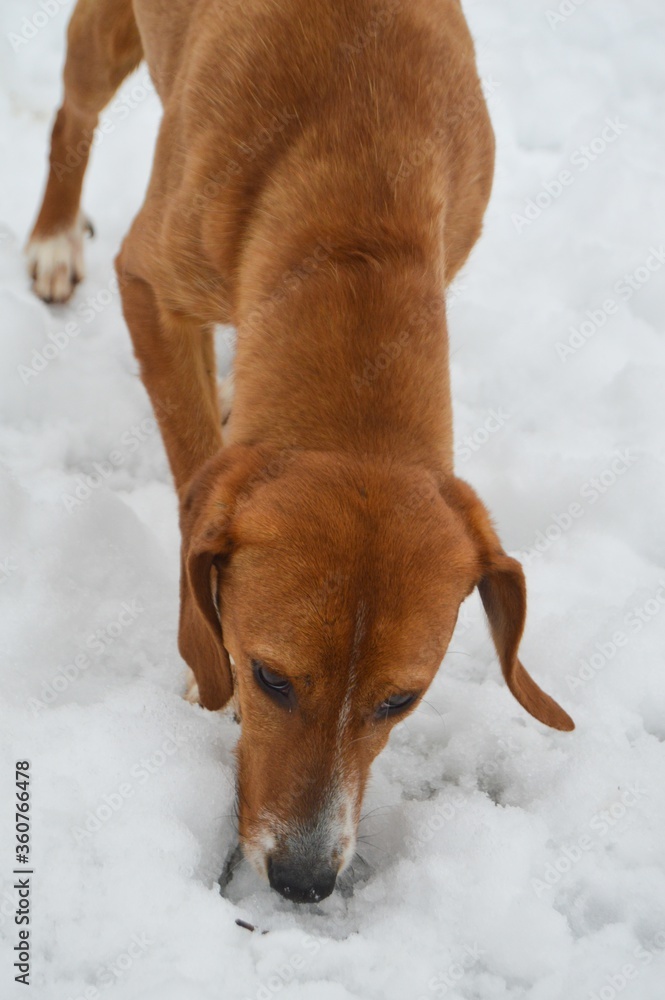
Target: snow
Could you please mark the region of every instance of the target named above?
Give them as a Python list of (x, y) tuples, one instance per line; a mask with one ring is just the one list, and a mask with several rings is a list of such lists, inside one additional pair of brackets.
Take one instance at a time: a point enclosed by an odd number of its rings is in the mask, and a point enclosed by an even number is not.
[(660, 1000), (665, 969), (665, 538), (663, 530), (664, 237), (665, 17), (660, 0), (467, 1), (498, 140), (496, 183), (483, 237), (451, 295), (450, 318), (458, 466), (494, 512), (505, 546), (525, 561), (531, 607), (521, 657), (544, 687), (573, 714), (576, 733), (557, 734), (528, 717), (506, 691), (475, 595), (464, 606), (450, 653), (423, 706), (396, 730), (374, 766), (359, 846), (369, 868), (352, 888), (310, 908), (288, 904), (241, 865), (222, 897), (216, 881), (234, 844), (234, 723), (183, 702), (184, 668), (176, 650), (178, 543), (176, 507), (166, 461), (120, 314), (111, 261), (143, 196), (160, 112), (142, 67), (112, 106), (86, 182), (84, 205), (99, 234), (86, 245), (88, 277), (68, 307), (48, 308), (31, 295), (20, 254), (42, 190), (48, 133), (56, 105), (70, 0), (5, 0), (0, 15), (0, 163), (0, 305), (3, 363), (0, 378), (0, 608), (4, 670), (0, 696), (2, 836), (0, 911), (2, 997), (25, 995), (13, 981), (16, 893), (13, 887), (14, 760), (31, 761), (33, 843), (32, 994), (40, 1000), (214, 1000), (415, 1000), (444, 997), (462, 1000)]

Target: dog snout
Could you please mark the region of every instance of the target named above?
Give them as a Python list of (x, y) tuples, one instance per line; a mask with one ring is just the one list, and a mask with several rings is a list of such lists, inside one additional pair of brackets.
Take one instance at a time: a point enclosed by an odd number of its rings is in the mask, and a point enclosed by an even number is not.
[(297, 903), (315, 903), (327, 897), (334, 891), (337, 875), (337, 868), (327, 862), (309, 865), (287, 859), (270, 857), (267, 863), (267, 870), (270, 886), (286, 898)]

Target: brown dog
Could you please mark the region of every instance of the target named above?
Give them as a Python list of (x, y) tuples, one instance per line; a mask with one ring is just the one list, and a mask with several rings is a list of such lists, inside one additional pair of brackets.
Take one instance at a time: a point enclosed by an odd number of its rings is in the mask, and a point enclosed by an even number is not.
[[(53, 129), (50, 179), (28, 250), (37, 293), (47, 300), (66, 300), (82, 273), (80, 194), (88, 145), (99, 114), (125, 76), (145, 57), (165, 109), (149, 191), (117, 260), (124, 314), (160, 426), (181, 502), (182, 552), (180, 650), (195, 674), (201, 705), (219, 710), (234, 694), (243, 729), (238, 748), (240, 837), (246, 854), (277, 890), (296, 901), (324, 898), (353, 855), (360, 805), (371, 762), (387, 741), (392, 725), (418, 704), (445, 654), (462, 600), (478, 585), (508, 687), (529, 713), (562, 731), (574, 728), (569, 716), (535, 684), (516, 658), (527, 609), (521, 565), (504, 553), (481, 501), (453, 472), (445, 291), (480, 233), (493, 171), (493, 136), (475, 66), (472, 42), (458, 0), (141, 0), (79, 0), (70, 25), (64, 100)], [(233, 323), (238, 331), (233, 412), (223, 448), (213, 342), (215, 323)], [(61, 169), (71, 149), (79, 151), (74, 169)]]

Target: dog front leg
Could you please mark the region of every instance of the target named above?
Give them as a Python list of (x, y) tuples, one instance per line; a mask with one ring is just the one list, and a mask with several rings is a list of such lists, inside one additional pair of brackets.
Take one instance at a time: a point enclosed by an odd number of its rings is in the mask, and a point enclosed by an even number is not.
[(49, 175), (40, 211), (26, 250), (35, 293), (47, 302), (63, 302), (69, 299), (77, 282), (83, 278), (83, 237), (87, 227), (92, 230), (80, 211), (81, 190), (99, 114), (110, 100), (122, 81), (142, 60), (142, 46), (133, 11), (132, 0), (78, 0), (69, 25), (67, 53), (64, 71), (64, 100), (56, 118), (52, 132)]
[(140, 366), (142, 379), (150, 397), (161, 432), (178, 493), (181, 498), (188, 483), (197, 470), (222, 447), (221, 418), (216, 381), (213, 331), (192, 319), (174, 314), (160, 307), (151, 284), (142, 279), (127, 273), (122, 267), (122, 253), (116, 264), (124, 314)]

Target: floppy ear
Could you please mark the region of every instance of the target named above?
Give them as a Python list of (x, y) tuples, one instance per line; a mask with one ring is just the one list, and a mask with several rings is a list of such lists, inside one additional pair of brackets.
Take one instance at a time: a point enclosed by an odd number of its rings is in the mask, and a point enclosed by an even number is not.
[(511, 692), (517, 700), (530, 714), (543, 723), (558, 730), (569, 731), (574, 730), (574, 723), (568, 714), (535, 683), (518, 658), (518, 650), (526, 620), (526, 588), (523, 570), (519, 562), (505, 553), (493, 528), (487, 510), (468, 484), (457, 479), (453, 488), (443, 488), (444, 497), (450, 505), (456, 507), (465, 520), (480, 557), (480, 577), (477, 585), (486, 614), (505, 680)]
[(216, 582), (213, 578), (213, 567), (220, 568), (233, 550), (232, 526), (234, 510), (240, 496), (248, 492), (265, 457), (255, 449), (242, 446), (232, 446), (222, 450), (202, 467), (187, 488), (181, 504), (181, 530), (182, 534), (179, 631), (178, 644), (181, 655), (193, 671), (198, 685), (201, 705), (210, 710), (221, 709), (233, 694), (233, 677), (228, 653), (224, 646), (222, 626), (213, 595)]
[(478, 589), (488, 618), (493, 639), (507, 685), (518, 702), (533, 716), (545, 724), (556, 729), (567, 731), (574, 729), (574, 723), (565, 711), (535, 683), (518, 658), (518, 649), (524, 628), (526, 616), (526, 589), (523, 571), (519, 562), (502, 552), (494, 555), (478, 584)]

